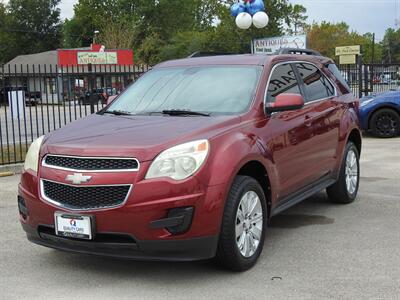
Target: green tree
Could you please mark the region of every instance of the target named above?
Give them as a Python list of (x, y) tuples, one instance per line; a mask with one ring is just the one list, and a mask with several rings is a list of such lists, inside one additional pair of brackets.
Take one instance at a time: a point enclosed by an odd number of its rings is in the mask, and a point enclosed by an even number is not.
[[(370, 63), (372, 59), (373, 38), (371, 33), (369, 33), (362, 35), (354, 31), (350, 31), (349, 25), (343, 22), (337, 23), (322, 22), (321, 24), (314, 23), (307, 28), (307, 46), (312, 49), (319, 51), (323, 55), (337, 60), (339, 58), (335, 56), (335, 48), (341, 46), (360, 45), (362, 49), (363, 61), (365, 63)], [(379, 62), (381, 59), (381, 48), (379, 44), (375, 44), (375, 62)]]
[(64, 22), (62, 28), (62, 48), (76, 48), (90, 45), (93, 37), (93, 32), (89, 35), (86, 31), (82, 22), (78, 18), (74, 17), (70, 20), (66, 19)]
[(307, 21), (307, 16), (305, 15), (307, 11), (306, 8), (300, 5), (297, 4), (292, 7), (292, 9), (290, 17), (290, 22), (292, 25), (288, 30), (289, 33), (294, 35), (301, 34), (305, 33), (305, 29), (307, 26), (306, 19)]
[[(208, 13), (203, 14), (203, 21), (195, 23), (182, 33), (181, 31), (174, 33), (171, 39), (161, 51), (161, 56), (163, 59), (184, 57), (196, 51), (213, 51), (233, 53), (247, 53), (251, 51), (250, 47), (252, 39), (256, 38), (278, 36), (284, 33), (286, 27), (293, 25), (294, 20), (306, 11), (301, 5), (296, 8), (287, 1), (271, 0), (265, 2), (270, 19), (269, 25), (263, 29), (259, 29), (252, 27), (247, 30), (240, 30), (235, 24), (235, 20), (230, 14), (229, 6), (236, 1), (208, 0)], [(203, 24), (208, 24), (208, 26), (200, 26)], [(202, 29), (198, 31), (199, 25)]]
[[(121, 41), (125, 36), (130, 41), (139, 59), (146, 63), (155, 63), (163, 59), (184, 57), (192, 52), (199, 51), (249, 52), (252, 38), (281, 35), (287, 27), (297, 24), (304, 18), (305, 9), (301, 6), (293, 6), (286, 0), (265, 0), (266, 8), (270, 17), (270, 22), (267, 28), (263, 29), (253, 28), (247, 31), (241, 30), (236, 27), (234, 18), (230, 16), (229, 6), (236, 0), (106, 0), (102, 1), (94, 0), (81, 0), (74, 7), (75, 14), (74, 18), (64, 23), (64, 42), (68, 42), (68, 45), (87, 46), (91, 43), (87, 38), (93, 35), (94, 30), (100, 30), (100, 40), (107, 47), (115, 47), (116, 44), (106, 39), (106, 32), (114, 32), (113, 37)], [(126, 30), (122, 32), (114, 29), (122, 24)], [(81, 36), (77, 33), (80, 26)]]
[(386, 63), (400, 63), (400, 29), (396, 30), (390, 28), (386, 30), (386, 32), (384, 38), (382, 42), (383, 61)]
[(107, 48), (120, 49), (132, 49), (134, 42), (134, 35), (135, 29), (132, 23), (123, 19), (118, 21), (108, 23), (103, 25), (99, 27), (100, 32), (99, 39), (99, 43), (103, 44), (107, 46)]
[(12, 47), (13, 40), (11, 38), (10, 34), (7, 30), (10, 22), (9, 21), (9, 17), (7, 13), (6, 12), (6, 8), (3, 3), (0, 2), (0, 64), (8, 61), (12, 52), (10, 50), (10, 46)]
[(381, 63), (382, 61), (383, 48), (381, 44), (374, 41), (374, 38), (372, 33), (365, 33), (363, 36), (362, 51), (363, 57), (363, 61), (366, 63)]
[[(102, 1), (96, 0), (80, 0), (74, 7), (74, 16), (71, 20), (66, 20), (63, 27), (63, 42), (65, 47), (76, 47), (89, 46), (92, 41), (95, 30), (110, 32), (117, 27), (125, 27), (124, 34), (126, 34), (126, 28), (131, 29), (133, 24), (140, 18), (140, 10), (147, 5), (145, 0), (106, 0)], [(113, 24), (117, 22), (117, 26)], [(104, 38), (105, 33), (103, 33)]]
[(7, 43), (7, 49), (1, 48), (0, 58), (4, 63), (17, 55), (23, 54), (34, 53), (55, 49), (60, 46), (60, 12), (57, 6), (61, 0), (10, 0), (5, 7), (5, 23), (2, 27), (2, 35), (6, 34), (6, 37), (1, 36), (0, 44), (3, 44), (5, 39)]

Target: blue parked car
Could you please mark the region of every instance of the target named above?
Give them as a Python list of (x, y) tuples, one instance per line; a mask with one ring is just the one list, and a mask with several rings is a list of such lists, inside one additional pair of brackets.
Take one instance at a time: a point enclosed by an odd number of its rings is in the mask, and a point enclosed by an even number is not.
[(390, 91), (385, 93), (366, 96), (360, 100), (360, 116), (362, 129), (371, 133), (375, 136), (383, 138), (388, 138), (397, 136), (400, 132), (400, 90), (398, 91)]

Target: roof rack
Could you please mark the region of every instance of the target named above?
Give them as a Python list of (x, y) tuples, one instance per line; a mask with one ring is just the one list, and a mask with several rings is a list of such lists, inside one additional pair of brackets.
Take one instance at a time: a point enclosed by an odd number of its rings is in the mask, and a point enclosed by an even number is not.
[(277, 55), (284, 54), (298, 54), (307, 55), (322, 56), (319, 52), (314, 50), (308, 49), (290, 48), (281, 48), (274, 54), (279, 54)]
[(210, 56), (214, 56), (231, 55), (235, 53), (218, 52), (209, 52), (201, 51), (197, 51), (188, 56), (188, 58), (205, 57)]

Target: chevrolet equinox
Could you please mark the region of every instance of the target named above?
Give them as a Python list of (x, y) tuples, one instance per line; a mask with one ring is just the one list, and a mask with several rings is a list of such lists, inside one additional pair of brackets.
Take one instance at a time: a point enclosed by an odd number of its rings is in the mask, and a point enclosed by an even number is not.
[(28, 151), (19, 187), (18, 204), (21, 224), (31, 242), (64, 251), (134, 259), (184, 261), (215, 258), (224, 266), (235, 271), (247, 270), (255, 264), (261, 253), (270, 218), (325, 188), (330, 200), (337, 203), (351, 203), (356, 197), (359, 184), (359, 159), (362, 143), (358, 117), (359, 102), (354, 97), (333, 61), (311, 50), (291, 51), (287, 49), (276, 55), (233, 55), (193, 57), (161, 63), (148, 72), (100, 111), (39, 138), (32, 143)]

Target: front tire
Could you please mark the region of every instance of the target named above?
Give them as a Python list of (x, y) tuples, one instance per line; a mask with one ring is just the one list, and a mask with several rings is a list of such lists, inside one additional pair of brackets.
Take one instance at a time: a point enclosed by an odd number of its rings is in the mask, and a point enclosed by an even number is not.
[(332, 202), (344, 204), (350, 203), (354, 201), (357, 195), (359, 186), (360, 172), (359, 156), (359, 152), (357, 148), (354, 143), (348, 141), (344, 154), (340, 172), (339, 177), (336, 183), (326, 189), (329, 198)]
[(217, 252), (217, 258), (224, 267), (234, 271), (244, 271), (249, 269), (254, 266), (262, 251), (264, 242), (267, 223), (266, 221), (267, 217), (266, 200), (263, 190), (260, 185), (254, 178), (247, 176), (237, 176), (232, 184), (225, 207)]
[(394, 110), (389, 108), (385, 108), (377, 111), (372, 115), (370, 123), (370, 128), (373, 135), (382, 138), (390, 138), (394, 137), (398, 135), (400, 131), (400, 117), (398, 113)]

